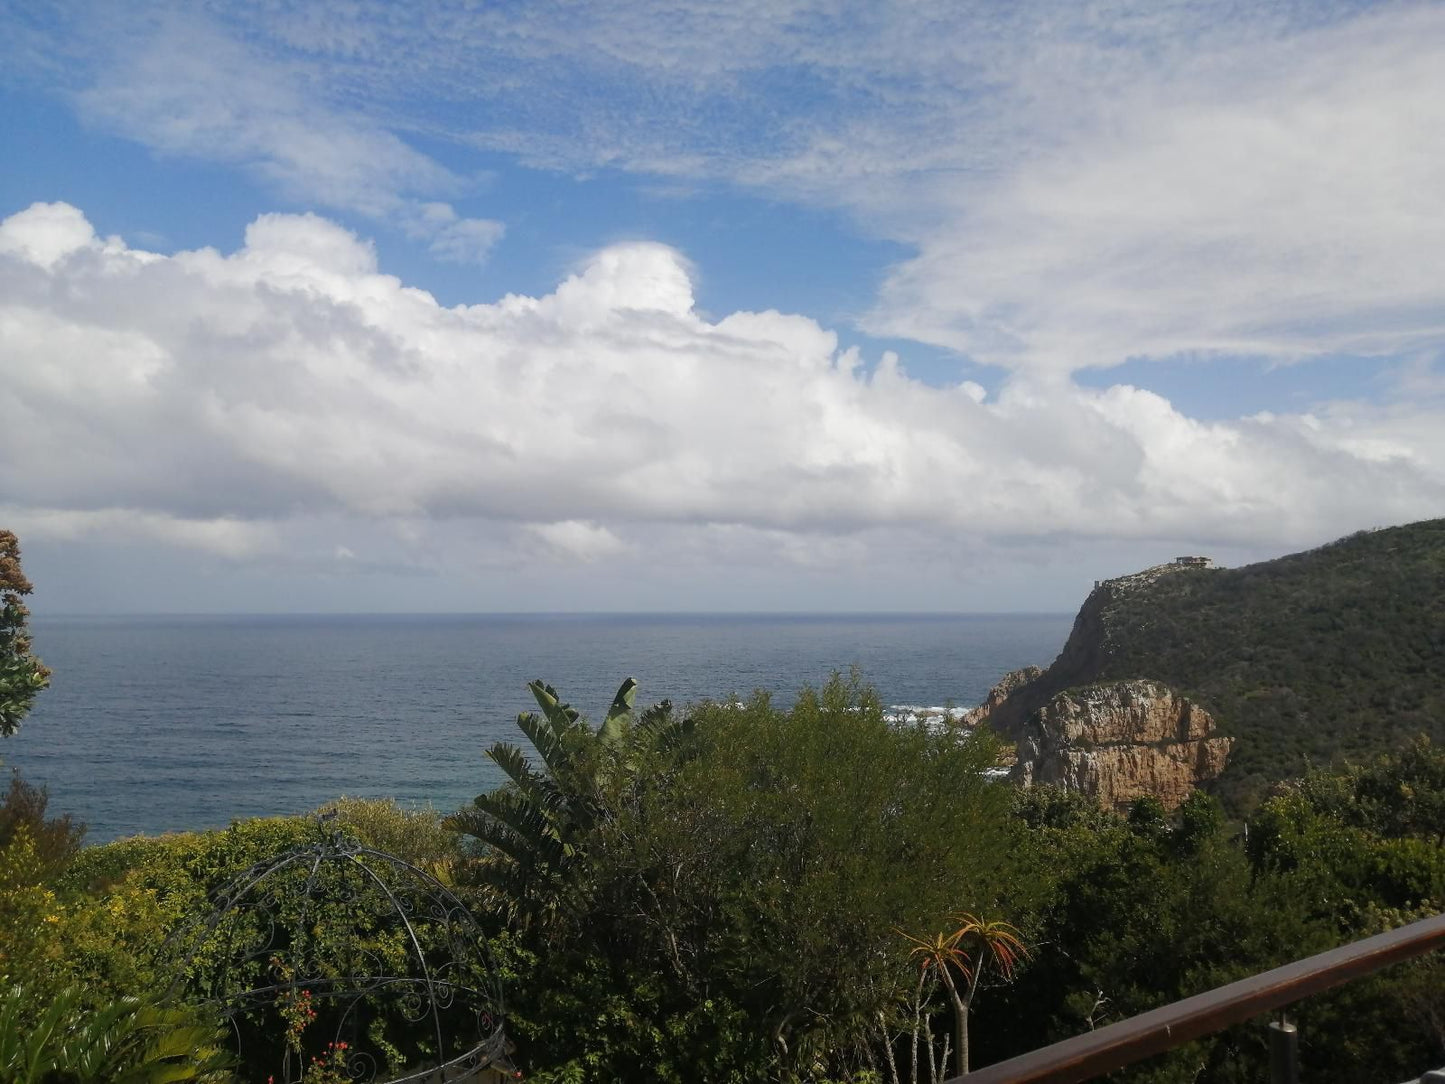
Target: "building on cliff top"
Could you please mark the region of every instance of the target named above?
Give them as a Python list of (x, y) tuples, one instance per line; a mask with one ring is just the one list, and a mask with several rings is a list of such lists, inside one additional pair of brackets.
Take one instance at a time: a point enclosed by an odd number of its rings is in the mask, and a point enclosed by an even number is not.
[(1214, 569), (1218, 568), (1213, 559), (1207, 556), (1190, 555), (1176, 557), (1172, 561), (1145, 569), (1138, 572), (1108, 580), (1094, 580), (1095, 589), (1106, 583), (1121, 585), (1129, 584), (1138, 585), (1151, 583), (1160, 576), (1185, 568)]

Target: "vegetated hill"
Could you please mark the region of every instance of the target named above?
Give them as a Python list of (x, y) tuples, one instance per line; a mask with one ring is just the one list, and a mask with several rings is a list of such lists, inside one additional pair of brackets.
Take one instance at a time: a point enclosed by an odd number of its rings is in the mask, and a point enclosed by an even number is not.
[(1195, 699), (1218, 719), (1221, 732), (1237, 739), (1225, 772), (1213, 788), (1235, 812), (1249, 809), (1269, 783), (1300, 774), (1307, 764), (1326, 765), (1341, 757), (1356, 759), (1400, 745), (1421, 732), (1445, 743), (1445, 523), (1445, 519), (1356, 534), (1311, 551), (1232, 570), (1166, 566), (1097, 585), (1083, 605), (1064, 650), (1046, 671), (1011, 694), (989, 720), (1001, 733), (1014, 734), (1031, 713), (1062, 689), (1097, 681), (1152, 677)]

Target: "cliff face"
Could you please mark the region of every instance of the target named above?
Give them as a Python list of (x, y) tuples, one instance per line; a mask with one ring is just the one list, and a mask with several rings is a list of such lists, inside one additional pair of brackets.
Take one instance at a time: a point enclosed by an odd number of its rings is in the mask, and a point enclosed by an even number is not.
[(1217, 777), (1225, 766), (1232, 740), (1214, 735), (1214, 721), (1204, 709), (1156, 682), (1135, 680), (1085, 686), (1057, 694), (1028, 719), (1017, 739), (1017, 759), (1009, 777), (1025, 786), (1038, 782), (1057, 785), (1089, 795), (1106, 807), (1124, 809), (1137, 797), (1152, 795), (1170, 809), (1178, 805), (1201, 783)]
[[(1342, 756), (1358, 761), (1406, 744), (1422, 733), (1445, 744), (1445, 581), (1445, 518), (1354, 535), (1321, 548), (1239, 568), (1217, 570), (1191, 558), (1097, 584), (1083, 603), (1064, 649), (1048, 668), (997, 690), (974, 714), (1014, 743), (1024, 738), (1034, 716), (1062, 694), (1085, 686), (1150, 679), (1204, 707), (1217, 721), (1220, 733), (1234, 738), (1225, 772), (1210, 788), (1233, 813), (1247, 813), (1273, 783), (1299, 775), (1309, 763), (1327, 764)], [(1119, 756), (1120, 770), (1142, 777), (1150, 771)], [(1090, 761), (1106, 772), (1107, 757)]]
[(1000, 707), (1009, 701), (1010, 697), (1039, 678), (1045, 672), (1037, 666), (1030, 666), (1008, 673), (995, 684), (981, 704), (965, 713), (962, 720), (967, 726), (974, 726), (989, 720), (998, 730), (997, 721), (994, 716)]
[(1215, 779), (1225, 767), (1232, 741), (1214, 735), (1215, 721), (1204, 709), (1160, 683), (1141, 678), (1098, 683), (1109, 666), (1113, 646), (1109, 617), (1121, 601), (1143, 593), (1166, 576), (1197, 573), (1198, 569), (1167, 564), (1122, 578), (1098, 582), (1082, 605), (1063, 650), (1046, 671), (1033, 666), (1007, 674), (968, 717), (969, 723), (987, 721), (996, 732), (1017, 746), (1010, 778), (1021, 785), (1052, 784), (1087, 794), (1106, 807), (1123, 808), (1142, 795), (1154, 796), (1170, 809), (1178, 805), (1202, 783)]
[[(1162, 565), (1128, 576), (1098, 582), (1080, 607), (1069, 637), (1059, 655), (1047, 669), (1031, 667), (1009, 673), (991, 693), (979, 710), (996, 732), (1010, 740), (1018, 741), (1031, 717), (1064, 690), (1099, 680), (1108, 668), (1113, 642), (1108, 619), (1110, 612), (1122, 601), (1145, 591), (1163, 577), (1174, 575), (1199, 575), (1201, 570), (1175, 565)], [(1001, 690), (1003, 694), (996, 703), (990, 704)]]

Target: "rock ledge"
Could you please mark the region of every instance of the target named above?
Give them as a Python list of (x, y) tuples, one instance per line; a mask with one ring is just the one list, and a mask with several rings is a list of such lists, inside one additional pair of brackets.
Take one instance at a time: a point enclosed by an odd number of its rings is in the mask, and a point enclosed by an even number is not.
[(1107, 808), (1124, 809), (1137, 797), (1152, 795), (1170, 809), (1178, 805), (1201, 783), (1216, 777), (1224, 770), (1232, 739), (1214, 736), (1215, 720), (1201, 707), (1157, 682), (1142, 679), (1088, 685), (1060, 692), (1027, 718), (1017, 738), (1017, 758), (1009, 776), (1021, 785), (1054, 784), (1089, 795)]

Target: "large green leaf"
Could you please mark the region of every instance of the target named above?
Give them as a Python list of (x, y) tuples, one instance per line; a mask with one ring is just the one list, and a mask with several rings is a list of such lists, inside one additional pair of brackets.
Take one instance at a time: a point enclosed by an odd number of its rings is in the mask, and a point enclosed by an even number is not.
[(630, 725), (638, 684), (635, 679), (628, 677), (622, 684), (615, 695), (598, 735), (603, 745), (608, 748), (615, 749), (621, 744), (626, 735)]
[(192, 1009), (170, 1005), (147, 1004), (135, 998), (123, 998), (97, 1008), (84, 1006), (79, 990), (64, 989), (37, 1013), (33, 992), (18, 984), (0, 993), (0, 1080), (8, 1084), (40, 1084), (54, 1079), (86, 1084), (220, 1084), (231, 1079), (228, 1069), (231, 1058), (219, 1041), (218, 1028), (198, 1021)]

